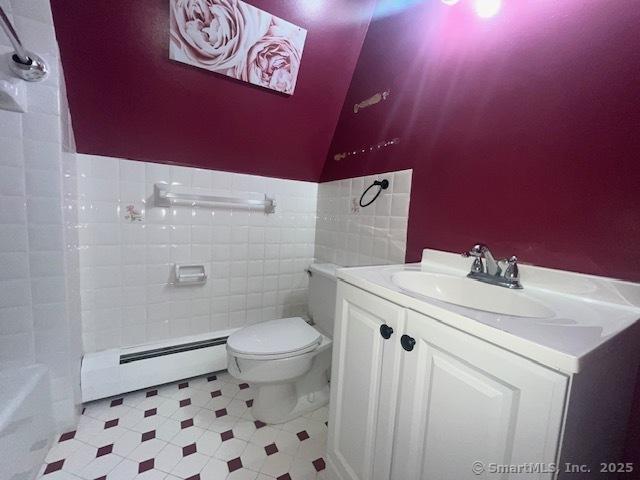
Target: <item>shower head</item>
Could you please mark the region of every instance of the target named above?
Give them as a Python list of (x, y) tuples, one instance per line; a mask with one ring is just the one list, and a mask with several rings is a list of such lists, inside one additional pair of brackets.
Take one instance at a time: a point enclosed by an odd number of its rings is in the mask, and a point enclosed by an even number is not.
[(12, 72), (21, 79), (32, 82), (44, 80), (48, 73), (48, 68), (43, 59), (34, 53), (26, 50), (23, 46), (12, 24), (0, 5), (0, 24), (7, 35), (13, 47), (14, 52), (10, 57), (9, 66)]

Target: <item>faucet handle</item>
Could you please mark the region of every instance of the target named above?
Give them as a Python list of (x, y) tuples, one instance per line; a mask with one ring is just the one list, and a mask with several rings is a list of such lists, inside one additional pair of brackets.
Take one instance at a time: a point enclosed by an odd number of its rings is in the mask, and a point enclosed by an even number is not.
[(516, 256), (512, 256), (504, 261), (508, 262), (507, 263), (507, 267), (504, 273), (504, 277), (509, 280), (514, 282), (518, 282), (520, 277), (519, 272), (517, 261), (518, 260)]
[(489, 247), (486, 244), (482, 243), (477, 243), (471, 248), (470, 253), (473, 255), (483, 255), (486, 253), (490, 253)]
[(478, 258), (482, 257), (482, 252), (474, 248), (472, 248), (472, 249), (468, 251), (462, 252), (461, 256), (467, 258), (471, 257)]
[(471, 272), (476, 273), (484, 273), (484, 266), (482, 260), (482, 253), (473, 249), (467, 252), (463, 252), (461, 255), (466, 258), (473, 257), (474, 259), (471, 268)]

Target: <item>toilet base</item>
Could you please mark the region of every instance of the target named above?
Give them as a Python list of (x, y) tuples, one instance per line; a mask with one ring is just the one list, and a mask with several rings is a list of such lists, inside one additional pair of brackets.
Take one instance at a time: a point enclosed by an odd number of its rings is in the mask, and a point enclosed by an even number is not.
[[(258, 394), (254, 400), (251, 412), (255, 419), (268, 424), (278, 424), (285, 423), (298, 417), (306, 413), (317, 409), (329, 403), (329, 384), (327, 383), (321, 390), (309, 393), (304, 396), (298, 397), (295, 392), (295, 384), (273, 385), (266, 385), (259, 387)], [(290, 391), (293, 387), (294, 391)], [(297, 401), (295, 403), (290, 400)]]
[(309, 372), (294, 381), (284, 383), (256, 385), (257, 391), (251, 411), (255, 419), (268, 424), (282, 424), (329, 403), (329, 375), (331, 359), (331, 349), (328, 343), (316, 353), (312, 366)]

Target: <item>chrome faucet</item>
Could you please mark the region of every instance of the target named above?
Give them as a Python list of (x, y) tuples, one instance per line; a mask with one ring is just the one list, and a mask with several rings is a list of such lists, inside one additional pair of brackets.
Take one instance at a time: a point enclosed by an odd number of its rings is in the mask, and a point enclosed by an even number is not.
[[(475, 244), (469, 251), (462, 254), (465, 257), (473, 257), (474, 260), (471, 266), (471, 270), (467, 277), (476, 280), (487, 283), (512, 289), (521, 289), (523, 288), (520, 282), (519, 271), (516, 256), (512, 256), (508, 259), (496, 260), (486, 244)], [(502, 263), (507, 264), (504, 273), (501, 265)]]

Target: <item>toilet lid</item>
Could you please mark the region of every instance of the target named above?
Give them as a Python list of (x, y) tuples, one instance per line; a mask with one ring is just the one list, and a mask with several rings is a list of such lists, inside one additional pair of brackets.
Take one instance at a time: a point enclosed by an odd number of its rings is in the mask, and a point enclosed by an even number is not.
[(245, 327), (231, 334), (227, 340), (227, 347), (240, 354), (253, 355), (276, 355), (287, 354), (307, 350), (312, 346), (320, 344), (322, 336), (317, 330), (308, 324), (301, 317), (295, 317), (269, 321)]

